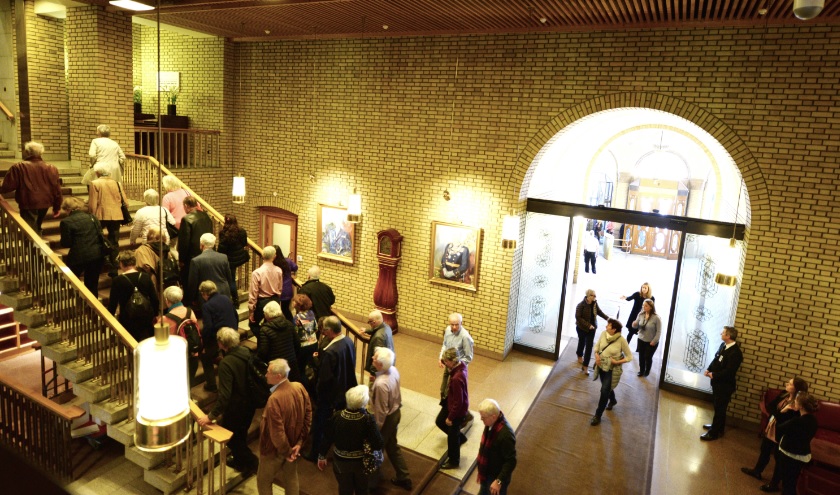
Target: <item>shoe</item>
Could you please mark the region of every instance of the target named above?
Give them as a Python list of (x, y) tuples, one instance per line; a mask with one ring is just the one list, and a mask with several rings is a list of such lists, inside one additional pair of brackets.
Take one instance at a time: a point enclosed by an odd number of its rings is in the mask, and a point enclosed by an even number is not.
[(590, 421), (590, 425), (592, 426), (596, 426), (600, 424), (601, 420), (602, 419), (598, 416), (593, 416), (591, 420)]
[(590, 372), (587, 366), (582, 366), (582, 373), (583, 373), (587, 376), (591, 375), (590, 374)]
[(645, 372), (643, 376), (645, 377), (649, 376), (650, 372), (651, 371), (646, 371), (648, 372)]
[(702, 426), (704, 430), (710, 430), (712, 427), (712, 425), (710, 424), (705, 424)]
[(391, 479), (390, 482), (395, 485), (409, 491), (413, 489), (413, 484), (411, 480), (412, 479), (397, 480), (399, 479)]
[(759, 487), (759, 489), (763, 492), (779, 492), (780, 490), (778, 486), (771, 483), (769, 483)]
[(218, 391), (218, 387), (216, 386), (208, 386), (206, 383), (203, 388), (205, 390), (203, 391), (212, 392), (216, 392)]
[(756, 471), (752, 468), (742, 467), (741, 472), (748, 475), (753, 477), (759, 480), (762, 480), (761, 474)]
[(637, 373), (637, 376), (639, 377), (643, 377), (646, 375), (641, 371)]
[(459, 438), (459, 441), (461, 445), (462, 445), (468, 441), (468, 439), (466, 436), (466, 435), (461, 434)]
[(700, 439), (704, 441), (713, 441), (719, 439), (721, 435), (715, 434), (710, 431), (700, 436)]
[(613, 410), (614, 406), (617, 404), (617, 400), (616, 402), (611, 402), (606, 406), (606, 410)]
[(462, 423), (461, 428), (463, 428), (468, 425), (474, 422), (474, 416), (470, 413), (469, 412)]
[(461, 463), (454, 463), (449, 460), (445, 461), (440, 467), (441, 470), (459, 469), (459, 464)]

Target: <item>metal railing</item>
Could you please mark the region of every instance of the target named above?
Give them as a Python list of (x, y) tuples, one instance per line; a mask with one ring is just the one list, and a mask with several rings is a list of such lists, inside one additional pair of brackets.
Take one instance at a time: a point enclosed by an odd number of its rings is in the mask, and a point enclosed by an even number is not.
[[(216, 130), (164, 128), (160, 129), (155, 127), (135, 126), (135, 154), (153, 157), (159, 162), (173, 169), (184, 168), (214, 168), (220, 166), (220, 131)], [(158, 140), (159, 130), (161, 140)]]
[(0, 444), (31, 463), (42, 467), (49, 473), (65, 481), (73, 476), (73, 453), (70, 440), (73, 420), (83, 416), (86, 411), (76, 406), (65, 406), (57, 404), (41, 396), (32, 394), (12, 384), (0, 380)]

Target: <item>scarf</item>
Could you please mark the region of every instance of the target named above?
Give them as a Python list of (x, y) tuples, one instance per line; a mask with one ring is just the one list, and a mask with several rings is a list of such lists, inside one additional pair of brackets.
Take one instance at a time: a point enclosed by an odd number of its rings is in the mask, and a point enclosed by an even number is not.
[(478, 475), (478, 482), (481, 483), (485, 481), (486, 477), (486, 472), (485, 472), (489, 462), (488, 454), (497, 435), (502, 429), (504, 425), (504, 415), (500, 411), (498, 420), (490, 427), (485, 427), (481, 440), (477, 459)]

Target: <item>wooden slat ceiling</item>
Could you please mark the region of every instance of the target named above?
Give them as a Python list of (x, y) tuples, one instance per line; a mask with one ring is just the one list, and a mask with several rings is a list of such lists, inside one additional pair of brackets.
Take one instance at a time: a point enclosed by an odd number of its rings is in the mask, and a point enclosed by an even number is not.
[[(160, 12), (160, 22), (236, 40), (389, 36), (556, 31), (581, 31), (670, 27), (775, 25), (813, 23), (840, 24), (840, 0), (826, 0), (825, 10), (815, 19), (806, 22), (796, 19), (792, 12), (793, 0), (260, 0), (162, 0)], [(141, 16), (153, 20), (158, 16), (151, 13)], [(88, 3), (106, 4), (105, 0), (93, 0)]]

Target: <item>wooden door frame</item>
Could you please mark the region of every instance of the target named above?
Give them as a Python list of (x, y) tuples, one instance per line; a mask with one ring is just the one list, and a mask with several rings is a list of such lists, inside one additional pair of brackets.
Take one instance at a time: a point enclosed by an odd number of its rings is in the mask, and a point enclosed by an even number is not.
[[(275, 218), (294, 222), (293, 243), (291, 247), (292, 254), (296, 257), (298, 254), (297, 246), (298, 236), (297, 228), (298, 224), (298, 215), (278, 207), (266, 206), (259, 207), (260, 221), (260, 235), (261, 245), (264, 246), (270, 242), (269, 227), (270, 218)], [(283, 253), (288, 257), (290, 253)]]

